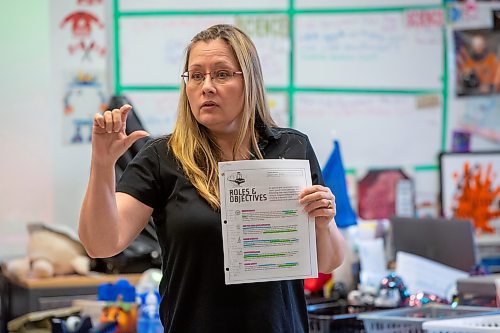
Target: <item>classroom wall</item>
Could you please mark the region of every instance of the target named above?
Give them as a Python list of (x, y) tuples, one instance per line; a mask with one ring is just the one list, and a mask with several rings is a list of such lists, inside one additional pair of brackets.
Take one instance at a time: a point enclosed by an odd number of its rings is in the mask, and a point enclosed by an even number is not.
[(332, 137), (338, 139), (342, 146), (343, 160), (353, 185), (362, 179), (368, 170), (400, 168), (413, 180), (417, 216), (439, 215), (439, 152), (452, 149), (454, 133), (464, 132), (465, 126), (476, 127), (469, 144), (471, 150), (500, 149), (500, 140), (486, 140), (478, 134), (490, 126), (499, 135), (499, 124), (487, 126), (494, 117), (500, 99), (492, 94), (477, 98), (457, 96), (453, 85), (456, 65), (453, 58), (455, 43), (449, 32), (457, 27), (493, 29), (492, 9), (498, 9), (498, 2), (480, 1), (476, 4), (450, 3), (438, 0), (383, 0), (379, 1), (351, 0), (237, 1), (231, 2), (194, 0), (187, 3), (165, 0), (114, 0), (115, 88), (121, 93), (128, 95), (147, 129), (155, 136), (172, 129), (175, 117), (184, 46), (195, 33), (213, 24), (226, 23), (237, 25), (253, 39), (260, 56), (271, 113), (285, 120), (278, 125), (295, 127), (309, 136), (320, 164), (324, 166), (332, 151)]
[(53, 80), (51, 62), (50, 9), (50, 0), (22, 0), (12, 1), (0, 0), (0, 38), (2, 51), (0, 58), (0, 95), (1, 99), (0, 124), (0, 198), (0, 259), (25, 254), (27, 234), (25, 226), (27, 222), (39, 222), (63, 224), (76, 228), (79, 207), (87, 179), (90, 151), (89, 145), (81, 146), (62, 146), (61, 111), (54, 107)]
[[(242, 12), (224, 11), (224, 20), (237, 23), (249, 30), (259, 48), (270, 88), (269, 98), (273, 115), (281, 126), (292, 125), (309, 134), (323, 165), (330, 152), (331, 127), (335, 129), (343, 144), (344, 162), (358, 177), (368, 166), (392, 166), (394, 151), (402, 151), (398, 165), (413, 169), (419, 201), (435, 202), (437, 198), (438, 174), (434, 159), (426, 160), (428, 144), (414, 147), (413, 143), (426, 139), (432, 142), (432, 155), (442, 146), (450, 147), (450, 133), (455, 127), (457, 110), (464, 107), (455, 100), (452, 85), (447, 93), (449, 106), (441, 110), (442, 102), (439, 75), (433, 75), (431, 82), (418, 81), (416, 85), (403, 84), (403, 92), (395, 85), (378, 87), (375, 81), (351, 81), (352, 87), (344, 87), (344, 77), (358, 78), (358, 75), (324, 75), (320, 77), (340, 81), (324, 82), (315, 87), (316, 72), (301, 70), (304, 61), (319, 61), (324, 51), (320, 48), (305, 47), (317, 37), (333, 37), (309, 32), (322, 32), (347, 25), (337, 21), (347, 17), (351, 35), (361, 37), (372, 32), (364, 28), (365, 19), (370, 19), (371, 25), (393, 33), (400, 31), (402, 49), (414, 50), (403, 31), (419, 43), (441, 44), (442, 30), (413, 28), (396, 30), (387, 28), (382, 17), (389, 17), (393, 23), (408, 22), (415, 12), (385, 11), (342, 13), (330, 8), (331, 13), (297, 13), (292, 39), (287, 22), (289, 12), (282, 13), (291, 3), (283, 0), (272, 2), (260, 0), (244, 3), (251, 7), (240, 8)], [(64, 0), (0, 0), (0, 31), (2, 50), (0, 58), (0, 93), (2, 104), (0, 115), (0, 151), (4, 152), (0, 165), (0, 258), (24, 253), (27, 239), (25, 224), (32, 221), (66, 225), (76, 230), (78, 215), (89, 173), (90, 144), (65, 144), (65, 121), (61, 104), (62, 90), (60, 73), (54, 69), (54, 43), (59, 43), (51, 34), (51, 27), (61, 22), (53, 17), (50, 9), (71, 3)], [(179, 77), (177, 59), (189, 38), (202, 27), (223, 19), (219, 16), (194, 13), (187, 15), (176, 15), (131, 15), (115, 14), (120, 32), (114, 36), (121, 47), (119, 76), (109, 72), (120, 90), (131, 97), (151, 133), (157, 135), (167, 132), (174, 123)], [(162, 58), (160, 52), (151, 52), (148, 46), (138, 47), (134, 40), (161, 46), (154, 38), (144, 38), (140, 29), (147, 29), (149, 37), (166, 38), (167, 50), (178, 50), (179, 54), (169, 54)], [(380, 59), (392, 64), (395, 60), (371, 55), (355, 56), (350, 39), (343, 44), (348, 55), (330, 54), (332, 61)], [(194, 0), (190, 3), (152, 0), (142, 2), (122, 0), (122, 11), (134, 11), (136, 6), (170, 3), (200, 11)], [(148, 74), (148, 62), (139, 52), (144, 50), (162, 60), (169, 59), (165, 72), (153, 65), (150, 73), (160, 75), (141, 81), (141, 75)], [(422, 58), (429, 52), (410, 52), (410, 57), (444, 67), (441, 46), (433, 49), (437, 61)], [(262, 8), (270, 10), (280, 9), (279, 14), (253, 16), (252, 10)], [(342, 0), (315, 1), (324, 7), (347, 6)], [(498, 149), (498, 144), (478, 142), (474, 137), (473, 148)], [(400, 150), (388, 149), (385, 143), (378, 140), (384, 134)], [(401, 71), (412, 69), (425, 74), (423, 63), (418, 66), (407, 66), (405, 61)], [(413, 3), (440, 5), (438, 0), (407, 0)], [(295, 0), (299, 12), (314, 2)], [(108, 57), (112, 65), (116, 61), (110, 41)], [(453, 76), (453, 58), (448, 60), (448, 78)], [(226, 2), (203, 2), (207, 6), (222, 7)], [(258, 30), (259, 22), (269, 23), (269, 31)], [(165, 26), (180, 31), (168, 35), (164, 33)], [(384, 0), (383, 5), (394, 6), (399, 0)], [(370, 112), (376, 115), (374, 120), (363, 116)], [(293, 62), (289, 60), (290, 50), (295, 50)], [(358, 1), (361, 7), (370, 6), (369, 2)], [(374, 126), (376, 120), (390, 127)], [(421, 131), (415, 124), (425, 124), (425, 131)], [(296, 77), (284, 73), (293, 69)], [(333, 68), (328, 65), (317, 66), (312, 68)], [(414, 77), (406, 74), (396, 80)], [(385, 149), (379, 153), (371, 146)], [(393, 123), (386, 121), (383, 117), (391, 117)], [(408, 149), (406, 142), (412, 142), (412, 149)], [(484, 100), (493, 101), (493, 97), (485, 96)], [(396, 134), (391, 128), (398, 128), (400, 134)], [(315, 46), (328, 47), (320, 42)], [(367, 157), (356, 161), (356, 156)], [(393, 41), (392, 37), (380, 41)], [(291, 116), (288, 110), (295, 107)], [(448, 133), (440, 133), (444, 127)]]
[(333, 149), (332, 138), (341, 142), (344, 165), (351, 176), (352, 189), (369, 169), (402, 168), (414, 181), (417, 214), (438, 213), (437, 155), (443, 146), (445, 126), (443, 89), (445, 74), (444, 57), (445, 41), (443, 37), (444, 9), (440, 0), (417, 0), (351, 1), (334, 0), (286, 1), (218, 2), (192, 1), (188, 4), (165, 0), (134, 1), (115, 0), (114, 16), (116, 31), (113, 39), (115, 47), (115, 90), (128, 95), (147, 129), (155, 136), (172, 129), (175, 117), (184, 47), (193, 35), (213, 24), (224, 23), (234, 24), (246, 32), (254, 42), (260, 57), (270, 110), (280, 126), (293, 127), (308, 135), (321, 167), (325, 165)]
[(0, 58), (0, 71), (1, 75), (0, 88), (2, 109), (0, 113), (0, 149), (2, 153), (0, 168), (0, 256), (13, 254), (22, 250), (26, 234), (24, 226), (24, 221), (49, 221), (53, 219), (54, 209), (54, 198), (52, 188), (54, 173), (53, 167), (54, 145), (54, 116), (50, 107), (50, 76), (49, 9), (48, 0), (0, 1), (0, 38), (2, 45), (2, 54)]

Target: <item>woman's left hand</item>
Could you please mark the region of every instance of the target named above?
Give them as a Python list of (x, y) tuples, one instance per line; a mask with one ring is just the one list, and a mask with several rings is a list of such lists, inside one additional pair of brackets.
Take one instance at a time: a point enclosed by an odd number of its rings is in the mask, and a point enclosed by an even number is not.
[(336, 210), (335, 197), (329, 188), (321, 185), (315, 185), (306, 188), (299, 194), (299, 202), (304, 205), (304, 209), (309, 215), (311, 217), (315, 218), (317, 228), (327, 228), (329, 224), (336, 215)]

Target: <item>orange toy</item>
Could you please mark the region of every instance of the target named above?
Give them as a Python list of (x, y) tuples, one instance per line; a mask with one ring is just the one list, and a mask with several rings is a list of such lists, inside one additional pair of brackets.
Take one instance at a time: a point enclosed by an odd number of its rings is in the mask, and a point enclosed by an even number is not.
[(136, 304), (117, 301), (110, 304), (103, 308), (100, 319), (100, 323), (113, 322), (117, 321), (116, 333), (131, 333), (136, 332), (137, 318), (137, 308)]

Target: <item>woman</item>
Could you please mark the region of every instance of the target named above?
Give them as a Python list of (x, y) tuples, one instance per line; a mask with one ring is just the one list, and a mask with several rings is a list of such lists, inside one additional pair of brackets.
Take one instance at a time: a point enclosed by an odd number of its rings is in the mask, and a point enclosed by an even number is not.
[(256, 50), (249, 37), (237, 28), (227, 25), (216, 25), (196, 35), (187, 48), (177, 122), (172, 135), (154, 140), (146, 146), (128, 166), (115, 191), (114, 163), (134, 141), (148, 135), (144, 130), (125, 135), (125, 124), (129, 105), (94, 116), (91, 175), (80, 218), (79, 233), (82, 241), (89, 254), (94, 257), (106, 257), (119, 253), (138, 235), (152, 214), (162, 250), (163, 278), (159, 289), (162, 297), (160, 315), (166, 332), (308, 332), (307, 314), (302, 280), (298, 280), (229, 285), (224, 284), (222, 240), (217, 162), (232, 160), (274, 158), (309, 159), (314, 186), (304, 189), (299, 197), (304, 209), (316, 222), (318, 263), (319, 271), (330, 272), (341, 263), (343, 255), (343, 240), (334, 222), (335, 210), (334, 197), (328, 188), (324, 187), (319, 166), (307, 137), (294, 130), (276, 128), (266, 106), (261, 68)]

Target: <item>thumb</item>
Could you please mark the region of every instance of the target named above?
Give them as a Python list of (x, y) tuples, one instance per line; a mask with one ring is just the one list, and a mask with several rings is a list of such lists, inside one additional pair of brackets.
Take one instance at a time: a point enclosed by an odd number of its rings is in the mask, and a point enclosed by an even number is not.
[(133, 132), (125, 138), (125, 145), (127, 148), (127, 149), (131, 147), (133, 143), (142, 138), (150, 136), (149, 135), (149, 133), (145, 131), (141, 130), (139, 130)]

